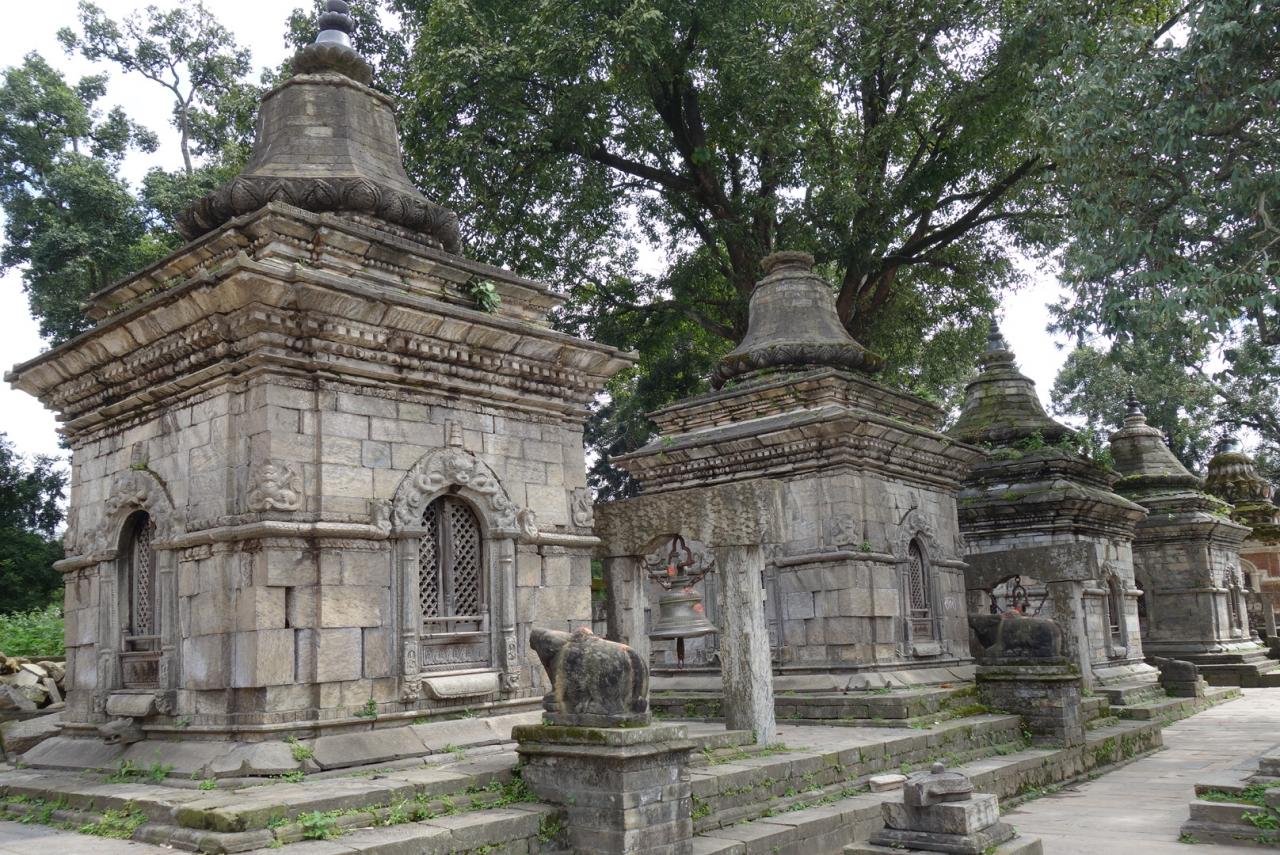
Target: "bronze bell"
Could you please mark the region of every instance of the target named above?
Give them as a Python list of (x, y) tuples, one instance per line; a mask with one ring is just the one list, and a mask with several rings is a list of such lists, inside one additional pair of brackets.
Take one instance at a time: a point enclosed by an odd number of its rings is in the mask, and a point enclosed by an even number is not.
[(665, 589), (658, 602), (658, 616), (648, 637), (655, 639), (675, 639), (678, 665), (683, 668), (685, 658), (684, 639), (717, 632), (718, 628), (706, 618), (702, 597), (693, 587), (710, 569), (709, 563), (691, 572), (695, 564), (693, 553), (680, 535), (675, 535), (664, 572), (651, 573), (651, 577)]
[(702, 636), (719, 631), (716, 626), (706, 619), (701, 594), (690, 588), (664, 592), (658, 603), (659, 615), (649, 636), (654, 639), (677, 639)]

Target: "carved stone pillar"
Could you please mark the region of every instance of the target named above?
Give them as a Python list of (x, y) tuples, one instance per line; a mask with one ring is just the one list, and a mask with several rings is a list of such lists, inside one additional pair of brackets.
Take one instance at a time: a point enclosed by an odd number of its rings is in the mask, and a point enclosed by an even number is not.
[(646, 633), (645, 614), (647, 602), (647, 583), (642, 572), (639, 559), (632, 555), (604, 559), (604, 574), (607, 596), (608, 637), (612, 640), (627, 644), (647, 663), (650, 657), (650, 643)]
[(762, 547), (754, 545), (724, 547), (717, 551), (720, 581), (720, 642), (726, 726), (730, 729), (752, 730), (758, 744), (767, 745), (776, 741), (776, 730), (769, 637), (764, 613), (762, 577), (765, 565)]

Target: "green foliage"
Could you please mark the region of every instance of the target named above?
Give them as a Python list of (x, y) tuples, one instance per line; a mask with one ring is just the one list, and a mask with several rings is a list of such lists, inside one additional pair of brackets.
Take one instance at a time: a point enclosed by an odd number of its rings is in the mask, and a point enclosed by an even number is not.
[(64, 652), (64, 623), (61, 606), (52, 604), (43, 608), (0, 616), (0, 651), (11, 656), (61, 656)]
[(228, 144), (246, 144), (251, 138), (257, 91), (239, 81), (250, 71), (250, 55), (201, 3), (183, 4), (167, 11), (153, 5), (117, 23), (91, 2), (79, 3), (79, 29), (60, 28), (58, 38), (68, 52), (77, 52), (89, 60), (110, 62), (128, 73), (134, 73), (162, 87), (173, 101), (173, 125), (178, 132), (186, 176), (194, 174), (193, 154), (218, 155)]
[(296, 737), (290, 736), (285, 741), (290, 747), (291, 755), (294, 760), (298, 762), (302, 762), (314, 758), (314, 749), (310, 746), (302, 744)]
[(336, 815), (332, 812), (313, 811), (299, 817), (299, 822), (301, 826), (303, 839), (310, 840), (324, 840), (336, 838), (342, 834), (342, 830), (338, 824)]
[(155, 150), (156, 138), (130, 121), (119, 107), (103, 115), (96, 105), (105, 93), (106, 76), (86, 77), (73, 84), (36, 53), (30, 53), (22, 65), (5, 69), (0, 87), (0, 203), (5, 213), (4, 248), (0, 255), (0, 268), (23, 266), (23, 278), (33, 314), (40, 320), (42, 334), (61, 341), (89, 327), (78, 306), (90, 294), (156, 257), (145, 240), (145, 220), (123, 182), (116, 177), (121, 160), (129, 148)]
[[(1137, 374), (1140, 396), (1157, 398), (1158, 420), (1183, 462), (1203, 456), (1206, 421), (1216, 428), (1252, 427), (1274, 449), (1280, 442), (1280, 226), (1274, 206), (1280, 195), (1280, 123), (1275, 106), (1280, 93), (1280, 7), (1243, 0), (1206, 0), (1183, 6), (1184, 17), (1161, 25), (1118, 29), (1101, 42), (1083, 74), (1066, 83), (1073, 94), (1050, 114), (1052, 150), (1068, 228), (1063, 270), (1072, 292), (1057, 309), (1057, 327), (1083, 339), (1100, 333), (1116, 344), (1115, 364)], [(1074, 372), (1065, 388), (1096, 400), (1080, 402), (1080, 410), (1096, 410), (1107, 391), (1095, 391), (1088, 373)], [(1185, 39), (1161, 39), (1175, 21), (1185, 29)], [(1095, 382), (1103, 390), (1113, 383), (1103, 374)]]
[(391, 75), (414, 99), (402, 105), (409, 170), (428, 192), (462, 213), (470, 253), (522, 273), (572, 287), (560, 327), (642, 355), (638, 368), (615, 379), (587, 440), (601, 455), (591, 481), (606, 499), (634, 490), (624, 475), (606, 470), (609, 457), (641, 446), (654, 432), (642, 413), (701, 390), (706, 371), (745, 331), (747, 302), (764, 255), (778, 248), (810, 250), (836, 293), (841, 317), (856, 337), (888, 358), (887, 380), (951, 402), (980, 347), (997, 291), (1018, 281), (1009, 259), (1013, 244), (1041, 245), (1056, 218), (1033, 110), (1045, 82), (1075, 70), (1062, 65), (1063, 50), (1148, 14), (1148, 4), (975, 3), (916, 3), (720, 0), (716, 3), (507, 0), (401, 1), (405, 30), (417, 37), (412, 57)]
[(132, 837), (137, 828), (146, 822), (146, 815), (130, 804), (121, 809), (107, 809), (96, 822), (84, 824), (78, 828), (79, 833), (102, 837), (120, 839), (128, 839)]
[(378, 708), (377, 701), (371, 696), (365, 703), (362, 708), (355, 713), (356, 716), (375, 720), (378, 716)]
[(295, 784), (303, 782), (307, 776), (303, 770), (293, 770), (281, 774), (279, 778), (282, 782), (287, 783)]
[(215, 779), (211, 778), (207, 778), (200, 781), (197, 788), (202, 791), (210, 791), (217, 788), (217, 783)]

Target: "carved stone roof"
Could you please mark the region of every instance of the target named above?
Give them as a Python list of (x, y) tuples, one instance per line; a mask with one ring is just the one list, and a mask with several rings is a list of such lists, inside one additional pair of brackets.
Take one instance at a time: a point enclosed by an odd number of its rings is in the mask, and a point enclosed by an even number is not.
[(712, 374), (712, 385), (718, 389), (728, 380), (768, 370), (828, 367), (870, 372), (879, 368), (883, 360), (855, 341), (839, 320), (833, 292), (828, 283), (812, 271), (813, 256), (800, 252), (776, 252), (761, 261), (766, 275), (757, 285), (750, 299), (748, 331), (742, 342), (721, 360)]
[(1131, 391), (1124, 426), (1110, 436), (1111, 452), (1125, 488), (1131, 490), (1147, 487), (1180, 487), (1198, 491), (1201, 481), (1184, 467), (1165, 443), (1162, 432), (1148, 424), (1138, 402)]
[(980, 358), (981, 372), (966, 387), (966, 396), (959, 418), (949, 434), (966, 442), (999, 446), (1009, 446), (1038, 434), (1048, 445), (1075, 434), (1071, 429), (1051, 419), (1045, 412), (1035, 391), (1035, 383), (1017, 370), (1015, 357), (993, 323), (986, 350)]
[(462, 250), (457, 214), (423, 197), (410, 181), (403, 167), (393, 104), (389, 97), (370, 88), (372, 68), (350, 45), (349, 35), (354, 27), (343, 0), (328, 0), (316, 42), (298, 51), (293, 60), (293, 76), (264, 96), (258, 115), (254, 150), (244, 170), (227, 184), (193, 203), (178, 219), (185, 237), (193, 239), (274, 200), (310, 211), (370, 216), (407, 230), (417, 240), (455, 254)]
[(1273, 503), (1273, 487), (1258, 474), (1253, 460), (1241, 448), (1237, 439), (1229, 437), (1221, 441), (1208, 465), (1205, 489), (1234, 506), (1233, 517), (1248, 525), (1256, 527), (1269, 526), (1280, 520), (1280, 508)]
[(1141, 505), (1152, 514), (1142, 525), (1143, 529), (1176, 528), (1186, 535), (1194, 527), (1220, 529), (1219, 538), (1243, 540), (1244, 530), (1233, 534), (1230, 530), (1240, 528), (1226, 518), (1227, 505), (1201, 490), (1201, 480), (1184, 467), (1165, 443), (1162, 432), (1148, 424), (1135, 395), (1131, 389), (1124, 426), (1110, 436), (1110, 446), (1116, 469), (1121, 476), (1114, 486), (1116, 492)]

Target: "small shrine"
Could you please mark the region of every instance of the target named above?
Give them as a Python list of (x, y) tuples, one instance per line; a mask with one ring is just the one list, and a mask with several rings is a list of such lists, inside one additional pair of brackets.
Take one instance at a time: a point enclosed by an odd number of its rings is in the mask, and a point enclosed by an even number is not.
[[(614, 460), (641, 484), (641, 497), (597, 506), (596, 512), (610, 594), (611, 636), (653, 654), (656, 679), (678, 677), (680, 685), (719, 688), (726, 616), (722, 588), (727, 574), (745, 572), (722, 555), (725, 542), (698, 535), (699, 520), (711, 513), (759, 520), (763, 558), (750, 595), (763, 604), (768, 653), (780, 688), (838, 690), (864, 684), (866, 672), (896, 673), (914, 683), (955, 679), (952, 667), (970, 665), (963, 568), (954, 497), (962, 474), (983, 456), (978, 449), (939, 432), (943, 411), (921, 398), (883, 386), (869, 377), (881, 361), (851, 337), (838, 319), (833, 292), (804, 252), (777, 252), (762, 261), (765, 274), (751, 297), (749, 328), (744, 340), (720, 362), (713, 376), (715, 391), (679, 402), (652, 414), (662, 436), (638, 451)], [(706, 610), (698, 621), (680, 619), (676, 634), (665, 633), (675, 609), (688, 617), (689, 603), (650, 579), (664, 572), (701, 572), (715, 564), (696, 591)], [(721, 486), (756, 492), (742, 507), (691, 508), (683, 526), (669, 508), (696, 505), (696, 491)]]
[[(7, 379), (58, 413), (73, 454), (66, 548), (67, 705), (62, 736), (39, 746), (48, 762), (103, 762), (81, 746), (93, 739), (278, 741), (287, 735), (314, 737), (449, 715), (537, 709), (545, 677), (525, 643), (532, 626), (566, 629), (591, 620), (590, 562), (595, 543), (582, 454), (582, 426), (593, 398), (630, 355), (556, 332), (547, 316), (562, 300), (543, 285), (463, 257), (457, 215), (417, 192), (402, 167), (392, 100), (372, 87), (373, 69), (351, 46), (352, 18), (341, 0), (329, 0), (317, 40), (294, 56), (291, 76), (264, 95), (253, 154), (244, 172), (193, 205), (182, 220), (191, 241), (168, 257), (92, 297), (93, 330), (13, 369)], [(491, 313), (476, 305), (477, 287), (498, 297)], [(409, 739), (392, 754), (425, 753), (422, 741)], [(348, 762), (362, 761), (360, 742)]]
[(1079, 667), (1088, 686), (1094, 683), (1155, 682), (1156, 670), (1144, 662), (1132, 549), (1135, 526), (1147, 516), (1143, 508), (1111, 490), (1118, 476), (1075, 451), (1074, 431), (1047, 416), (1036, 395), (1033, 381), (1018, 371), (1013, 353), (993, 325), (978, 375), (966, 386), (966, 396), (958, 421), (949, 432), (954, 438), (988, 448), (989, 457), (969, 470), (958, 500), (960, 530), (964, 538), (969, 610), (976, 613), (1010, 611), (1053, 618), (1062, 629), (1065, 656)]
[(1266, 659), (1264, 649), (1250, 634), (1239, 552), (1250, 529), (1230, 519), (1227, 505), (1202, 491), (1200, 479), (1186, 470), (1167, 446), (1161, 432), (1148, 424), (1131, 390), (1124, 426), (1110, 437), (1110, 449), (1121, 477), (1114, 490), (1145, 508), (1149, 515), (1137, 525), (1133, 547), (1135, 578), (1142, 592), (1138, 615), (1146, 654), (1194, 663), (1210, 684), (1253, 684), (1261, 670), (1274, 669), (1277, 664)]
[(1205, 489), (1232, 506), (1231, 515), (1236, 522), (1249, 527), (1250, 532), (1240, 547), (1241, 586), (1245, 591), (1250, 624), (1263, 634), (1273, 657), (1280, 657), (1280, 640), (1277, 636), (1276, 613), (1280, 608), (1280, 508), (1275, 504), (1273, 487), (1258, 474), (1253, 459), (1243, 452), (1237, 439), (1228, 437), (1220, 443), (1208, 465)]

